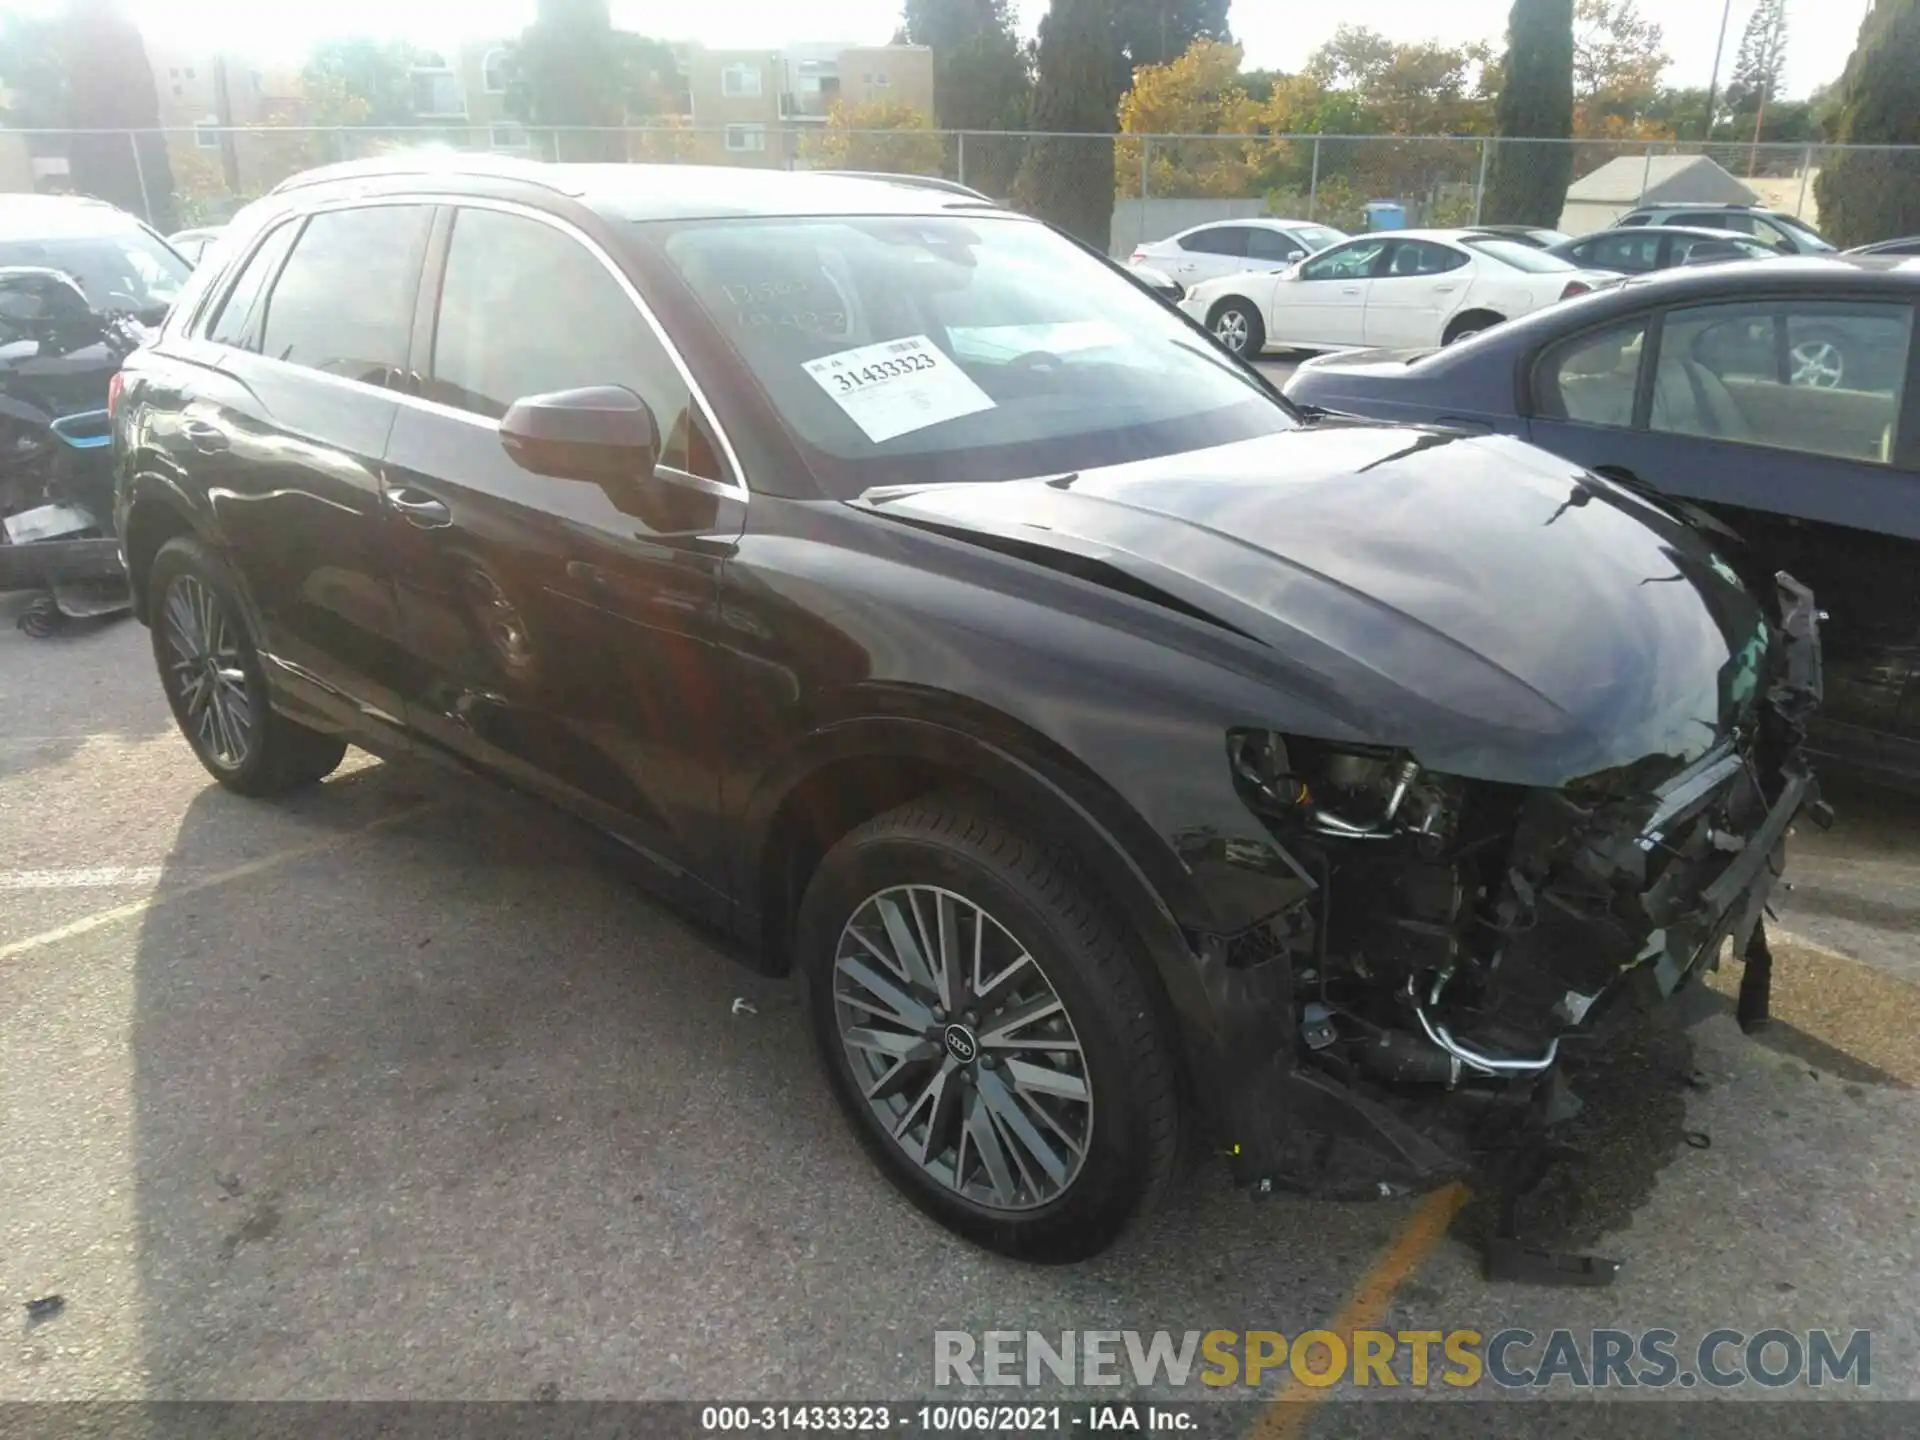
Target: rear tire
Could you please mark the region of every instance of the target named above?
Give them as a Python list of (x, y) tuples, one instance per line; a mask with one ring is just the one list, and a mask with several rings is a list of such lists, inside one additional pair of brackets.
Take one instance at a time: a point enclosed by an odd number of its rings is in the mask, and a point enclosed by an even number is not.
[(345, 755), (346, 741), (299, 725), (272, 709), (263, 671), (231, 570), (198, 538), (180, 536), (166, 542), (155, 555), (148, 576), (148, 610), (153, 651), (162, 686), (182, 733), (205, 768), (223, 787), (243, 795), (266, 798), (315, 784), (338, 767)]
[(968, 798), (947, 795), (908, 802), (847, 834), (822, 860), (801, 903), (795, 941), (816, 1045), (833, 1092), (869, 1155), (911, 1203), (956, 1233), (1003, 1256), (1064, 1264), (1098, 1254), (1156, 1202), (1176, 1170), (1180, 1124), (1175, 1067), (1150, 986), (1107, 913), (1074, 882), (1061, 858)]
[(1460, 340), (1492, 328), (1503, 322), (1503, 317), (1487, 314), (1465, 316), (1454, 322), (1447, 330), (1443, 338), (1443, 345), (1450, 345)]
[(1231, 297), (1215, 305), (1208, 319), (1208, 328), (1217, 342), (1231, 353), (1244, 359), (1256, 359), (1264, 352), (1266, 341), (1264, 323), (1257, 309), (1251, 302), (1239, 297)]

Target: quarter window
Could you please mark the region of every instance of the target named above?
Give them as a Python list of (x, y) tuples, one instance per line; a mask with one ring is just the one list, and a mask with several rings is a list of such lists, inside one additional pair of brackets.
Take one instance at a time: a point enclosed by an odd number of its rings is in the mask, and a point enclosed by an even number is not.
[(271, 358), (378, 386), (406, 367), (415, 298), (432, 211), (426, 206), (390, 205), (322, 212), (312, 217), (298, 239), (267, 300), (258, 348)]
[(647, 402), (663, 435), (662, 463), (705, 478), (724, 479), (713, 445), (693, 410), (687, 385), (630, 297), (602, 262), (575, 239), (544, 222), (484, 209), (461, 209), (454, 228), (446, 266), (426, 395), (429, 399), (496, 420), (522, 397), (593, 386), (623, 385)]
[(1637, 384), (1648, 322), (1644, 316), (1616, 325), (1572, 337), (1547, 350), (1534, 369), (1535, 410), (1541, 417), (1604, 426), (1628, 427), (1632, 423)]
[(1650, 425), (1656, 431), (1749, 443), (1812, 454), (1885, 463), (1891, 461), (1913, 325), (1911, 306), (1865, 302), (1777, 301), (1700, 307), (1671, 312), (1666, 319), (1654, 380)]

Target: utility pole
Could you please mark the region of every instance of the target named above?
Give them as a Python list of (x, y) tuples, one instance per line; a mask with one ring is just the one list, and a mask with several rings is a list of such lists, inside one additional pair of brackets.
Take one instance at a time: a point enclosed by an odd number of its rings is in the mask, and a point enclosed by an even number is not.
[(1729, 23), (1732, 0), (1725, 0), (1706, 101), (1706, 113), (1702, 138), (1704, 142), (1711, 142), (1719, 74), (1724, 44)]

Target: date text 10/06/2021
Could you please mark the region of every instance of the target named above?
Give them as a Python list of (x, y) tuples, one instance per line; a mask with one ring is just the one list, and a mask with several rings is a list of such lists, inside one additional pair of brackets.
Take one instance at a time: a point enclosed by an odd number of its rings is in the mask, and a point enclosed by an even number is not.
[(1196, 1406), (1129, 1403), (1108, 1404), (1098, 1403), (1031, 1405), (878, 1403), (846, 1404), (714, 1405), (700, 1408), (700, 1430), (709, 1433), (768, 1431), (890, 1431), (969, 1434), (985, 1432), (1047, 1435), (1112, 1431), (1186, 1432), (1200, 1428)]

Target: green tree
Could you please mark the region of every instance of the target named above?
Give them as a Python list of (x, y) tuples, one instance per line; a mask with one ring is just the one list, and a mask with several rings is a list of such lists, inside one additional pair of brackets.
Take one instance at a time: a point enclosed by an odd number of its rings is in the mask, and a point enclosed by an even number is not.
[(74, 188), (141, 215), (163, 230), (176, 226), (173, 179), (164, 135), (160, 131), (158, 91), (140, 32), (114, 0), (71, 0), (59, 18), (59, 58), (65, 74), (66, 126), (78, 132), (68, 142)]
[(1784, 0), (1760, 0), (1743, 33), (1736, 55), (1735, 67), (1726, 92), (1727, 107), (1737, 116), (1747, 117), (1747, 129), (1765, 106), (1778, 96), (1784, 76), (1786, 56), (1787, 22)]
[[(1515, 0), (1509, 18), (1508, 45), (1495, 112), (1498, 134), (1507, 142), (1497, 146), (1483, 210), (1485, 223), (1557, 224), (1571, 176), (1572, 147), (1564, 142), (1573, 134), (1573, 0)], [(1562, 143), (1532, 144), (1512, 143), (1528, 139)]]
[(1026, 118), (1031, 81), (1024, 47), (1017, 33), (1011, 0), (905, 0), (901, 38), (907, 43), (925, 45), (933, 51), (936, 114), (940, 126), (947, 129), (986, 130), (1021, 128)]
[[(1875, 0), (1840, 82), (1832, 138), (1844, 144), (1882, 146), (1920, 144), (1920, 0)], [(1911, 151), (1844, 151), (1827, 162), (1814, 183), (1822, 229), (1843, 247), (1920, 232), (1920, 158)]]
[(508, 97), (508, 110), (535, 132), (543, 135), (552, 159), (568, 161), (620, 160), (625, 156), (624, 136), (618, 130), (627, 120), (627, 99), (633, 79), (628, 62), (630, 48), (612, 26), (608, 0), (539, 0), (535, 19), (514, 47)]
[(909, 104), (887, 101), (850, 106), (843, 100), (834, 103), (823, 131), (804, 137), (801, 154), (816, 168), (870, 171), (891, 174), (939, 175), (942, 169), (946, 149), (941, 135), (934, 129), (930, 117)]
[(1355, 107), (1351, 117), (1339, 113), (1338, 103), (1327, 117), (1336, 123), (1314, 127), (1331, 131), (1343, 123), (1358, 124), (1358, 132), (1429, 136), (1483, 133), (1490, 116), (1479, 86), (1479, 71), (1492, 59), (1489, 50), (1479, 45), (1452, 47), (1432, 42), (1400, 43), (1367, 28), (1343, 25), (1309, 59), (1304, 73), (1331, 97), (1346, 97)]
[(406, 42), (350, 37), (324, 41), (310, 52), (300, 78), (303, 92), (331, 94), (336, 92), (364, 106), (364, 124), (381, 127), (405, 126), (415, 122), (410, 70), (426, 53)]
[(1575, 110), (1574, 133), (1584, 138), (1666, 138), (1676, 132), (1651, 119), (1649, 113), (1661, 93), (1660, 80), (1669, 63), (1661, 25), (1642, 17), (1635, 0), (1576, 0), (1574, 19), (1573, 81)]
[(1036, 78), (1030, 128), (1043, 134), (1030, 145), (1015, 186), (1016, 198), (1027, 208), (1103, 250), (1110, 245), (1114, 196), (1112, 181), (1119, 98), (1129, 89), (1136, 66), (1161, 64), (1181, 56), (1196, 38), (1228, 39), (1227, 0), (1052, 0), (1041, 25), (1035, 53)]
[(0, 90), (10, 97), (11, 104), (0, 108), (0, 123), (19, 128), (62, 128), (67, 122), (67, 83), (61, 27), (57, 19), (10, 11), (0, 11)]

